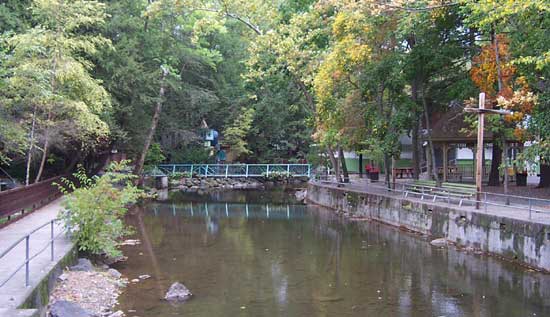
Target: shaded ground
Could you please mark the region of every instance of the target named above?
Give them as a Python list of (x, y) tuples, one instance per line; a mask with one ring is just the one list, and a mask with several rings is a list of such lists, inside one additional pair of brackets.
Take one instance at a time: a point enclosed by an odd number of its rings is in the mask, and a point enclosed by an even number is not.
[[(510, 185), (508, 191), (509, 195), (526, 196), (532, 198), (550, 199), (550, 188), (536, 188), (536, 185), (531, 185), (520, 187), (514, 185)], [(488, 192), (495, 193), (504, 194), (504, 186), (495, 187), (497, 186), (488, 186), (483, 189)]]

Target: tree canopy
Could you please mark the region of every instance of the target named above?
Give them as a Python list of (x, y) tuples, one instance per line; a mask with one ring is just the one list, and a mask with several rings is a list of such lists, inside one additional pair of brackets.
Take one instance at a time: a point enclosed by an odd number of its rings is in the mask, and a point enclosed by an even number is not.
[[(125, 152), (136, 162), (146, 162), (149, 150), (161, 153), (164, 160), (181, 163), (204, 158), (203, 123), (220, 132), (223, 144), (232, 147), (240, 161), (269, 162), (304, 159), (321, 148), (336, 166), (335, 153), (343, 150), (356, 151), (388, 168), (391, 160), (401, 157), (401, 136), (412, 136), (413, 168), (419, 170), (423, 137), (431, 141), (431, 121), (456, 105), (469, 105), (480, 91), (486, 92), (491, 107), (513, 110), (514, 115), (489, 121), (497, 146), (499, 138), (510, 135), (531, 145), (521, 160), (550, 162), (550, 40), (547, 33), (550, 26), (550, 11), (546, 0), (507, 1), (471, 0), (445, 1), (421, 0), (408, 1), (262, 0), (233, 1), (219, 0), (28, 0), (2, 2), (0, 13), (0, 164), (18, 177), (32, 183), (47, 175), (62, 173), (80, 163), (99, 161), (101, 154), (114, 149)], [(429, 142), (428, 152), (434, 155), (433, 143)]]

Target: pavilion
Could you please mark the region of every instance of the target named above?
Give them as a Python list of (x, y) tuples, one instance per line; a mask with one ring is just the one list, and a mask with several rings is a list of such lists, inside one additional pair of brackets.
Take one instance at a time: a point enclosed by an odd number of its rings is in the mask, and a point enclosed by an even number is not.
[[(475, 155), (477, 144), (477, 128), (473, 128), (466, 119), (467, 115), (462, 106), (456, 105), (451, 107), (448, 111), (432, 119), (433, 124), (431, 128), (431, 132), (435, 155), (435, 164), (442, 181), (474, 181), (476, 161)], [(486, 167), (486, 162), (492, 158), (493, 133), (486, 128), (484, 135), (484, 142), (485, 146), (483, 158), (485, 158), (483, 174), (484, 179), (488, 179), (490, 169), (490, 165)], [(506, 140), (508, 147), (507, 159), (511, 168), (511, 162), (521, 150), (524, 144), (514, 139)], [(430, 171), (432, 162), (428, 154), (428, 142), (427, 133), (423, 133), (422, 137), (426, 170)], [(515, 176), (515, 173), (509, 167), (509, 172), (511, 176)]]

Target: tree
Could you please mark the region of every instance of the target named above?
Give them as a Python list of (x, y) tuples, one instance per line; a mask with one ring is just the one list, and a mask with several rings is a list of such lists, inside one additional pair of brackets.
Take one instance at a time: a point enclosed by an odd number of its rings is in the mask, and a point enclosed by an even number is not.
[[(511, 65), (514, 69), (517, 77), (523, 78), (516, 87), (512, 86), (513, 92), (507, 91), (498, 103), (503, 105), (517, 104), (517, 97), (524, 95), (526, 83), (530, 90), (542, 96), (533, 105), (531, 114), (523, 113), (526, 117), (523, 123), (508, 119), (514, 125), (524, 126), (522, 130), (530, 132), (532, 144), (520, 160), (528, 160), (535, 164), (540, 158), (541, 166), (541, 178), (539, 186), (550, 186), (550, 167), (547, 163), (550, 158), (545, 150), (547, 141), (546, 136), (550, 130), (545, 130), (545, 115), (548, 100), (545, 96), (549, 93), (547, 79), (549, 74), (550, 56), (550, 40), (545, 35), (550, 24), (550, 10), (546, 1), (542, 0), (529, 0), (520, 2), (510, 1), (495, 2), (486, 0), (480, 1), (462, 0), (463, 8), (469, 16), (468, 23), (489, 33), (507, 32), (509, 36), (509, 45), (510, 57), (501, 66)], [(499, 36), (493, 36), (493, 49), (499, 49), (501, 45), (495, 45), (494, 42), (499, 40)], [(525, 106), (528, 108), (534, 98), (528, 97)], [(502, 87), (503, 81), (498, 83)]]
[(92, 1), (37, 0), (33, 2), (32, 10), (38, 24), (24, 33), (15, 35), (8, 41), (12, 49), (8, 62), (8, 94), (11, 104), (21, 109), (22, 119), (27, 120), (28, 130), (27, 185), (29, 181), (29, 171), (34, 149), (40, 149), (41, 158), (35, 182), (41, 179), (49, 152), (51, 147), (66, 148), (70, 144), (79, 143), (80, 150), (89, 150), (107, 137), (109, 129), (101, 116), (110, 103), (109, 96), (99, 81), (89, 75), (93, 65), (88, 59), (96, 54), (99, 47), (108, 46), (109, 42), (99, 35), (89, 34), (82, 35), (80, 30), (101, 25), (106, 17), (103, 4)]
[(247, 109), (243, 108), (238, 116), (234, 120), (232, 124), (225, 129), (223, 133), (225, 137), (225, 142), (229, 145), (231, 150), (237, 158), (242, 158), (242, 156), (250, 153), (246, 139), (251, 130), (252, 126), (253, 119), (255, 111), (253, 108)]

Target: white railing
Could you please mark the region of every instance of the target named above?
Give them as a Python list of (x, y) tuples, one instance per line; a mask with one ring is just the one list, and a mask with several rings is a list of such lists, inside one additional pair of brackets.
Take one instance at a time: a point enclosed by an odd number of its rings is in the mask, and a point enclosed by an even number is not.
[(293, 177), (311, 177), (311, 165), (307, 164), (162, 164), (157, 166), (151, 173), (152, 176), (170, 175), (177, 173), (184, 173), (191, 176), (216, 177), (232, 178), (237, 177), (259, 177), (268, 176), (275, 174), (286, 174)]

